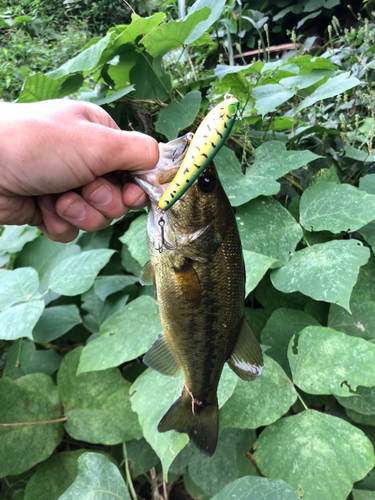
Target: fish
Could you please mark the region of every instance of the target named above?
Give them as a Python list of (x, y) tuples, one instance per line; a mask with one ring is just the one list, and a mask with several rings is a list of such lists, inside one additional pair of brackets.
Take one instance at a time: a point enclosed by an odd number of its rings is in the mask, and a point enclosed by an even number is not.
[(204, 119), (198, 128), (195, 134), (191, 134), (192, 138), (189, 147), (178, 171), (175, 177), (163, 195), (159, 202), (159, 206), (162, 210), (166, 211), (180, 198), (211, 162), (224, 144), (231, 131), (235, 121), (239, 107), (239, 99), (230, 94), (226, 94), (223, 101), (214, 107)]
[(160, 160), (154, 170), (133, 172), (134, 181), (144, 189), (150, 198), (151, 204), (147, 220), (147, 235), (150, 260), (143, 268), (140, 280), (142, 284), (154, 284), (155, 298), (158, 303), (163, 330), (144, 357), (143, 362), (148, 366), (166, 375), (177, 376), (182, 370), (184, 381), (181, 396), (177, 399), (159, 422), (157, 431), (164, 432), (171, 430), (187, 433), (199, 450), (210, 457), (216, 450), (219, 431), (219, 414), (217, 389), (225, 362), (243, 380), (250, 381), (262, 374), (263, 361), (261, 348), (248, 323), (244, 313), (245, 279), (241, 243), (233, 210), (221, 184), (213, 162), (211, 162), (180, 199), (166, 213), (157, 206), (161, 197), (175, 176), (185, 156), (189, 139), (185, 136), (166, 144), (159, 144)]

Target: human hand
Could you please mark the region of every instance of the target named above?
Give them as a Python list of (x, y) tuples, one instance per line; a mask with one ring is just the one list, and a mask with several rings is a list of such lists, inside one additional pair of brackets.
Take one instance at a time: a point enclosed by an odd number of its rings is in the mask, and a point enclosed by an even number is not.
[(121, 217), (131, 208), (142, 207), (148, 203), (148, 198), (140, 187), (131, 182), (127, 171), (152, 168), (158, 163), (159, 153), (156, 140), (142, 133), (121, 131), (109, 115), (100, 107), (89, 103), (66, 100), (51, 100), (31, 104), (0, 103), (0, 224), (19, 225), (24, 224), (35, 225), (52, 240), (62, 242), (72, 241), (78, 235), (78, 230), (93, 231), (107, 227), (113, 219)]

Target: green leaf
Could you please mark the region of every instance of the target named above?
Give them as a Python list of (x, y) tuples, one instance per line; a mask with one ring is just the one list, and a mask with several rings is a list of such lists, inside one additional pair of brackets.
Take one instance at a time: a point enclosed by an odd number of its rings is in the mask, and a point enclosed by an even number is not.
[(128, 286), (138, 282), (138, 278), (133, 276), (125, 275), (114, 275), (110, 276), (99, 276), (95, 279), (94, 286), (94, 290), (96, 295), (104, 302), (108, 296), (121, 290), (122, 290)]
[(71, 305), (50, 307), (46, 308), (43, 312), (33, 331), (33, 338), (36, 343), (46, 343), (51, 341), (60, 337), (77, 325), (82, 323), (78, 307), (72, 303)]
[(5, 309), (19, 302), (26, 302), (37, 292), (39, 285), (38, 275), (34, 268), (28, 267), (17, 269), (10, 271), (1, 269), (0, 276), (0, 311)]
[(297, 90), (305, 89), (319, 82), (324, 78), (328, 76), (332, 77), (335, 73), (331, 70), (323, 69), (313, 69), (310, 73), (306, 74), (301, 74), (294, 76), (281, 79), (279, 83), (284, 86), (288, 88), (292, 88)]
[(261, 477), (247, 476), (236, 480), (226, 485), (222, 491), (210, 499), (213, 500), (299, 500), (300, 498), (298, 494), (288, 485), (284, 481), (278, 480), (274, 480)]
[(135, 90), (135, 89), (134, 85), (129, 85), (117, 91), (109, 93), (107, 93), (106, 97), (100, 97), (93, 100), (92, 102), (97, 105), (102, 106), (105, 104), (109, 104), (116, 101), (116, 100), (120, 99), (131, 92)]
[(375, 415), (364, 415), (350, 409), (345, 409), (346, 413), (351, 420), (356, 423), (368, 426), (374, 426), (375, 428)]
[(78, 460), (78, 473), (76, 478), (69, 488), (59, 498), (59, 500), (75, 500), (79, 499), (92, 500), (131, 500), (124, 481), (117, 467), (106, 457), (103, 454), (90, 452), (82, 454)]
[(52, 375), (59, 368), (62, 358), (59, 354), (52, 350), (36, 350), (35, 343), (20, 340), (13, 343), (8, 352), (4, 369), (3, 376), (15, 379), (19, 378), (27, 374), (38, 373), (44, 373), (48, 375)]
[(150, 296), (142, 296), (130, 302), (127, 306), (113, 314), (100, 326), (100, 336), (92, 341), (84, 347), (80, 361), (78, 371), (80, 373), (110, 368), (139, 357), (148, 350), (162, 329), (156, 303)]
[(2, 254), (9, 253), (15, 253), (21, 251), (25, 244), (37, 238), (40, 233), (36, 227), (32, 227), (27, 225), (23, 225), (21, 226), (5, 226), (1, 233), (0, 238), (0, 251)]
[(375, 386), (375, 373), (372, 368), (375, 364), (375, 345), (358, 338), (345, 335), (330, 328), (311, 326), (304, 329), (295, 340), (290, 342), (288, 352), (288, 357), (293, 376), (293, 382), (304, 391), (310, 394), (333, 394), (339, 396), (350, 396), (356, 389), (358, 385), (368, 387)]
[[(251, 447), (256, 438), (254, 432), (248, 430), (234, 429), (223, 429), (220, 433), (216, 451), (212, 457), (208, 457), (201, 453), (194, 447), (190, 447), (189, 452), (188, 465), (189, 477), (199, 488), (210, 495), (216, 494), (229, 482), (237, 478), (240, 474), (239, 467), (242, 456), (246, 458), (246, 453)], [(255, 471), (250, 468), (248, 472), (255, 474)]]
[(66, 258), (53, 270), (50, 277), (49, 286), (52, 290), (63, 295), (74, 296), (82, 293), (86, 291), (93, 285), (95, 278), (99, 272), (108, 262), (115, 250), (99, 249), (101, 250), (91, 250), (83, 252), (78, 255)]
[(113, 225), (111, 225), (106, 228), (101, 230), (96, 231), (87, 233), (83, 233), (79, 238), (77, 243), (83, 251), (99, 249), (108, 248), (110, 243), (111, 238), (113, 234)]
[(157, 425), (169, 408), (178, 398), (181, 394), (181, 389), (183, 385), (182, 377), (168, 377), (157, 372), (149, 368), (138, 377), (131, 388), (131, 401), (133, 410), (137, 412), (144, 436), (161, 460), (164, 474), (167, 478), (169, 468), (177, 454), (183, 449), (189, 440), (187, 434), (173, 431), (162, 433), (157, 432)]
[(149, 256), (147, 244), (147, 238), (146, 227), (147, 215), (143, 214), (138, 217), (130, 224), (129, 228), (123, 236), (119, 238), (120, 241), (128, 246), (129, 251), (132, 257), (143, 266), (149, 260)]
[(264, 117), (268, 113), (273, 111), (282, 104), (287, 101), (292, 97), (293, 97), (295, 92), (294, 89), (291, 90), (282, 85), (278, 84), (268, 84), (264, 85), (260, 85), (253, 88), (252, 92), (252, 96), (255, 100), (254, 106), (260, 114)]
[(367, 262), (369, 257), (369, 250), (361, 245), (358, 240), (339, 240), (311, 246), (293, 254), (285, 266), (272, 272), (271, 281), (277, 289), (285, 293), (289, 293), (297, 290), (315, 299), (338, 304), (350, 312), (349, 305), (350, 294), (358, 276), (359, 268)]
[(119, 369), (111, 369), (99, 372), (95, 372), (76, 375), (79, 359), (83, 348), (76, 348), (65, 356), (58, 372), (57, 379), (58, 389), (68, 420), (65, 425), (67, 432), (76, 439), (93, 443), (111, 445), (142, 436), (138, 421), (137, 416), (131, 409), (129, 391), (131, 384), (122, 377)]
[(129, 74), (131, 83), (135, 86), (135, 90), (131, 94), (132, 98), (148, 100), (148, 99), (153, 100), (158, 99), (163, 102), (169, 98), (169, 94), (172, 89), (172, 83), (170, 75), (160, 70), (160, 74), (155, 72), (153, 65), (153, 61), (151, 57), (147, 59), (139, 55), (133, 68), (131, 69)]
[(186, 40), (199, 23), (209, 18), (211, 12), (209, 8), (205, 7), (178, 21), (170, 21), (167, 23), (152, 31), (142, 38), (140, 42), (145, 46), (148, 53), (153, 57), (161, 57), (170, 51), (178, 48), (187, 41)]
[(281, 479), (303, 494), (303, 500), (329, 499), (345, 500), (350, 492), (354, 482), (363, 478), (375, 464), (374, 452), (370, 442), (361, 431), (342, 419), (319, 412), (309, 410), (281, 420), (266, 428), (261, 434), (256, 443), (259, 447), (254, 456), (262, 473), (268, 477)]
[(353, 497), (353, 500), (375, 500), (375, 492), (373, 491), (359, 490), (353, 489), (352, 493)]
[(179, 131), (185, 129), (191, 125), (199, 112), (201, 101), (201, 91), (193, 91), (186, 94), (181, 101), (171, 101), (168, 107), (162, 109), (159, 114), (155, 127), (156, 131), (166, 136), (170, 141), (178, 137)]
[(39, 300), (35, 301), (18, 304), (11, 307), (0, 313), (0, 339), (7, 340), (14, 340), (23, 337), (27, 337), (32, 339), (32, 330), (42, 314), (44, 307), (44, 303)]
[[(56, 387), (50, 377), (41, 373), (23, 376), (15, 382), (6, 377), (0, 378), (0, 424), (10, 423), (43, 422), (61, 418), (60, 403)], [(63, 435), (63, 427), (61, 422), (48, 424), (11, 427), (0, 427), (0, 477), (20, 474), (49, 457), (60, 442)]]
[(60, 262), (66, 258), (80, 253), (80, 246), (73, 244), (68, 244), (54, 242), (42, 234), (41, 236), (28, 243), (17, 257), (15, 264), (16, 268), (30, 266), (38, 272), (40, 283), (48, 281), (52, 271)]
[(331, 182), (322, 182), (304, 191), (301, 197), (300, 206), (300, 221), (303, 227), (310, 231), (329, 231), (333, 233), (339, 233), (342, 231), (353, 232), (367, 224), (375, 218), (375, 196), (366, 193), (353, 186), (345, 184), (335, 184)]
[(236, 217), (242, 243), (243, 249), (260, 254), (265, 255), (278, 260), (279, 261), (270, 267), (280, 266), (286, 263), (302, 236), (302, 228), (281, 204), (272, 198), (259, 197), (236, 210)]
[[(316, 186), (323, 182), (329, 182), (337, 184), (341, 184), (335, 168), (334, 166), (329, 167), (331, 168), (321, 170), (316, 174), (311, 182), (311, 186)], [(292, 199), (296, 199), (300, 200), (300, 198), (296, 197)]]
[(355, 393), (348, 397), (337, 397), (340, 404), (346, 408), (352, 409), (361, 414), (366, 415), (375, 415), (375, 387), (358, 387)]
[(267, 355), (279, 363), (288, 375), (291, 374), (287, 355), (289, 342), (292, 337), (308, 326), (319, 326), (319, 323), (312, 317), (302, 311), (285, 308), (279, 308), (272, 313), (263, 330), (261, 336), (262, 343), (270, 347), (267, 351)]
[(217, 166), (220, 179), (232, 206), (239, 206), (261, 195), (273, 195), (278, 193), (280, 189), (280, 185), (277, 180), (290, 171), (299, 168), (320, 157), (309, 151), (287, 151), (284, 144), (278, 141), (268, 141), (255, 150), (255, 160), (252, 166), (246, 171), (246, 175), (242, 175), (240, 165), (233, 151), (225, 147), (220, 150), (215, 159), (215, 165)]
[(133, 440), (126, 443), (127, 456), (132, 465), (133, 477), (139, 476), (145, 472), (147, 472), (153, 467), (157, 465), (159, 461), (159, 459), (152, 448), (144, 438), (138, 440)]
[(359, 183), (359, 189), (368, 193), (368, 194), (372, 194), (375, 195), (375, 174), (368, 174), (360, 178)]
[(108, 34), (96, 43), (90, 46), (85, 50), (84, 50), (76, 56), (69, 60), (57, 69), (46, 74), (51, 78), (57, 79), (63, 76), (74, 73), (93, 70), (98, 63), (104, 50), (106, 49), (111, 39), (111, 34)]
[(28, 482), (25, 489), (25, 495), (24, 500), (57, 500), (73, 482), (77, 476), (78, 470), (78, 458), (85, 452), (84, 448), (76, 451), (64, 452), (55, 454), (45, 461), (41, 465), (33, 475)]
[(247, 297), (252, 290), (257, 286), (259, 282), (263, 277), (266, 272), (277, 260), (271, 257), (270, 257), (246, 250), (244, 250), (243, 254), (245, 266), (246, 281), (245, 286), (245, 297)]
[(83, 321), (88, 328), (93, 332), (99, 332), (100, 326), (106, 319), (116, 312), (124, 307), (129, 297), (121, 292), (111, 295), (103, 302), (95, 293), (94, 289), (92, 287), (89, 291), (82, 295), (82, 308), (89, 313), (83, 317)]
[[(219, 64), (215, 67), (214, 72), (215, 76), (218, 77), (219, 81), (223, 79), (226, 75), (236, 73), (242, 72), (246, 74), (253, 72), (260, 73), (263, 66), (263, 62), (259, 60), (260, 61), (243, 66), (233, 66), (229, 65)], [(249, 71), (250, 68), (253, 71)]]
[(195, 12), (207, 6), (211, 11), (209, 16), (204, 20), (198, 23), (193, 29), (187, 38), (186, 37), (185, 43), (189, 45), (195, 41), (203, 35), (220, 17), (222, 13), (225, 4), (225, 0), (196, 0), (194, 4), (189, 8), (189, 16)]
[(224, 406), (221, 413), (221, 428), (232, 427), (246, 429), (254, 429), (261, 426), (267, 426), (283, 416), (296, 401), (297, 395), (292, 383), (278, 364), (268, 356), (264, 356), (264, 370), (261, 376), (251, 382), (246, 382), (239, 379), (233, 394), (229, 400)]
[(62, 98), (77, 91), (81, 86), (83, 82), (83, 78), (82, 75), (62, 76), (60, 78), (54, 79), (44, 74), (37, 72), (36, 74), (26, 77), (18, 99), (17, 100), (18, 103), (29, 103), (53, 99)]
[(357, 149), (351, 146), (347, 145), (344, 146), (345, 155), (346, 157), (362, 162), (371, 162), (371, 163), (375, 161), (375, 155), (372, 155), (368, 153), (368, 151), (367, 146), (365, 150), (361, 149)]
[(362, 84), (358, 79), (354, 77), (350, 77), (350, 72), (345, 72), (347, 73), (342, 73), (330, 79), (319, 87), (309, 96), (304, 99), (295, 109), (295, 114), (304, 109), (311, 106), (317, 102), (327, 98), (334, 97), (352, 88)]

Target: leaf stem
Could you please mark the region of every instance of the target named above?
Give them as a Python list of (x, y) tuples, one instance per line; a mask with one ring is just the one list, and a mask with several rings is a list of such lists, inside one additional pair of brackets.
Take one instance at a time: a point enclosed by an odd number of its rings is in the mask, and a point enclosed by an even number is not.
[(23, 339), (21, 338), (20, 337), (19, 344), (18, 354), (15, 366), (16, 368), (20, 368), (21, 363), (20, 362), (21, 355), (22, 351), (22, 345)]
[(134, 500), (138, 499), (137, 498), (137, 495), (134, 489), (130, 472), (129, 467), (129, 463), (127, 455), (126, 443), (124, 441), (123, 444), (123, 453), (125, 469), (126, 477), (126, 484), (129, 491)]
[(15, 427), (30, 426), (43, 425), (55, 423), (64, 422), (68, 420), (68, 417), (63, 417), (61, 418), (52, 420), (44, 421), (33, 422), (13, 423), (0, 423), (0, 428), (7, 427)]
[(302, 398), (298, 392), (297, 390), (296, 392), (298, 397), (303, 406), (304, 406), (305, 410), (307, 410), (308, 412), (309, 409)]

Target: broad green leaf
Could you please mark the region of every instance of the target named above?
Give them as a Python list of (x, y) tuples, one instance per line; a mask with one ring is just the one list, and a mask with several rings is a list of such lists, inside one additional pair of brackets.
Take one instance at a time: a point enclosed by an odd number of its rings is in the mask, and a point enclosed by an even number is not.
[[(375, 248), (375, 221), (372, 221), (367, 225), (361, 228), (358, 232), (362, 235), (365, 240), (372, 248), (373, 252)], [(375, 195), (375, 174), (369, 174), (359, 179), (359, 189), (368, 193), (368, 194)]]
[(368, 340), (375, 339), (375, 302), (367, 299), (370, 298), (362, 296), (357, 286), (358, 282), (353, 289), (350, 301), (350, 313), (341, 307), (334, 304), (330, 305), (328, 325), (329, 327), (355, 337), (359, 337)]
[(360, 413), (350, 409), (345, 409), (346, 413), (348, 416), (352, 421), (362, 425), (370, 426), (374, 426), (375, 428), (375, 415), (366, 415), (360, 414)]
[(368, 194), (372, 194), (375, 195), (375, 174), (368, 174), (365, 176), (360, 178), (359, 183), (359, 189), (368, 193)]
[(375, 491), (361, 490), (359, 490), (353, 489), (352, 493), (353, 497), (353, 500), (375, 500)]
[(261, 332), (270, 316), (271, 312), (260, 308), (252, 309), (245, 306), (245, 314), (249, 324), (253, 332), (259, 341)]
[(100, 336), (92, 341), (84, 347), (79, 364), (78, 373), (107, 369), (139, 357), (149, 349), (162, 329), (156, 303), (150, 296), (141, 296), (128, 304), (122, 309), (111, 315), (100, 327)]
[(99, 61), (103, 52), (111, 40), (111, 34), (108, 34), (96, 43), (90, 46), (71, 59), (70, 59), (56, 70), (47, 73), (47, 76), (54, 79), (57, 79), (63, 76), (74, 73), (93, 70)]
[(285, 308), (279, 308), (273, 312), (262, 331), (261, 338), (262, 343), (270, 347), (267, 351), (267, 355), (279, 363), (288, 375), (291, 373), (287, 356), (289, 342), (292, 337), (308, 326), (319, 326), (319, 323), (312, 317), (302, 311)]
[(21, 251), (25, 244), (37, 238), (40, 233), (36, 227), (32, 227), (27, 225), (23, 225), (21, 226), (5, 226), (2, 231), (0, 237), (0, 253), (15, 253)]
[(172, 89), (172, 85), (171, 76), (160, 69), (160, 73), (158, 75), (153, 66), (153, 61), (151, 57), (147, 59), (141, 56), (137, 58), (136, 63), (129, 73), (131, 83), (135, 86), (135, 90), (130, 95), (132, 98), (141, 99), (159, 100), (163, 102), (169, 98), (169, 94)]
[(203, 35), (220, 17), (222, 13), (225, 4), (225, 0), (196, 0), (194, 4), (189, 8), (189, 16), (195, 12), (207, 6), (211, 11), (208, 17), (204, 20), (198, 23), (194, 28), (185, 41), (185, 43), (189, 45), (195, 41)]
[(88, 452), (81, 455), (78, 459), (78, 470), (77, 477), (68, 489), (60, 496), (58, 500), (75, 500), (79, 499), (92, 500), (131, 500), (123, 478), (117, 467), (106, 457), (102, 454), (98, 453)]
[(119, 238), (120, 241), (128, 246), (129, 251), (132, 257), (143, 267), (149, 259), (149, 255), (147, 245), (147, 238), (146, 227), (147, 215), (143, 214), (138, 217), (130, 224), (129, 228), (123, 236)]
[(86, 291), (93, 285), (95, 278), (101, 269), (106, 265), (113, 254), (114, 250), (101, 249), (99, 250), (90, 250), (65, 259), (58, 265), (53, 270), (50, 277), (49, 288), (58, 293), (69, 296), (74, 296), (82, 293)]
[(25, 80), (17, 102), (20, 103), (29, 103), (47, 100), (50, 99), (55, 99), (62, 98), (77, 91), (81, 86), (83, 82), (83, 77), (80, 75), (75, 75), (71, 77), (67, 75), (55, 79), (39, 72), (31, 76), (27, 76)]
[(193, 91), (186, 94), (181, 101), (171, 101), (168, 107), (162, 109), (159, 114), (158, 119), (155, 125), (155, 130), (167, 137), (169, 141), (177, 138), (179, 131), (185, 129), (191, 125), (199, 112), (201, 100), (201, 91)]
[(282, 419), (268, 427), (262, 432), (256, 443), (259, 447), (254, 456), (261, 472), (268, 477), (281, 479), (303, 494), (303, 500), (331, 499), (345, 500), (351, 491), (353, 483), (361, 479), (371, 470), (375, 463), (373, 449), (371, 443), (361, 431), (342, 419), (319, 412), (310, 410)]
[(353, 186), (345, 184), (335, 184), (331, 182), (322, 182), (304, 191), (301, 197), (300, 206), (300, 221), (303, 227), (309, 231), (329, 231), (333, 233), (339, 233), (342, 231), (353, 232), (367, 224), (375, 218), (375, 196), (366, 193)]
[(337, 397), (340, 404), (346, 408), (354, 410), (359, 413), (365, 415), (375, 415), (375, 387), (358, 387), (354, 395), (352, 392), (351, 397)]
[(369, 257), (369, 250), (361, 245), (358, 240), (338, 240), (321, 244), (317, 244), (294, 253), (285, 266), (272, 272), (271, 281), (277, 289), (285, 293), (299, 291), (315, 299), (338, 304), (350, 312), (349, 305), (350, 294), (358, 276), (359, 268), (367, 262)]
[[(6, 377), (0, 378), (0, 424), (34, 422), (43, 422), (61, 418), (60, 402), (56, 388), (50, 376), (40, 373), (23, 376), (15, 382)], [(62, 422), (38, 425), (34, 425), (11, 427), (0, 427), (0, 477), (20, 474), (49, 457), (61, 441), (63, 434)]]
[(12, 344), (7, 354), (3, 375), (10, 378), (15, 379), (19, 378), (27, 374), (38, 373), (43, 373), (50, 375), (57, 371), (61, 362), (62, 358), (59, 354), (52, 350), (36, 350), (36, 347), (34, 343), (23, 340), (18, 340)]
[(135, 89), (134, 85), (129, 85), (117, 91), (113, 92), (107, 93), (106, 97), (97, 97), (96, 99), (92, 100), (93, 103), (97, 105), (102, 106), (105, 104), (109, 104), (116, 101), (120, 99), (131, 92), (135, 90)]
[(350, 77), (350, 72), (344, 72), (330, 79), (322, 85), (315, 90), (312, 94), (304, 99), (295, 109), (295, 114), (306, 108), (311, 106), (317, 102), (327, 98), (334, 97), (352, 88), (362, 84), (358, 79), (354, 77)]
[(35, 269), (28, 267), (12, 270), (1, 270), (0, 277), (0, 311), (5, 309), (19, 302), (26, 302), (35, 294), (38, 289), (39, 285), (38, 275)]
[(110, 296), (104, 301), (97, 296), (93, 288), (92, 287), (89, 291), (82, 295), (82, 308), (89, 313), (83, 317), (84, 324), (93, 332), (99, 332), (101, 324), (109, 317), (116, 312), (124, 307), (128, 300), (129, 296), (122, 293), (121, 291)]
[(375, 221), (373, 221), (358, 230), (358, 231), (367, 243), (368, 243), (372, 248), (373, 253), (375, 250)]
[(254, 429), (261, 426), (267, 426), (283, 416), (296, 401), (297, 395), (292, 383), (277, 363), (267, 356), (264, 356), (264, 370), (261, 376), (255, 380), (250, 382), (239, 380), (233, 394), (229, 400), (224, 406), (221, 413), (221, 424), (222, 428), (231, 427), (246, 429)]
[(98, 443), (107, 445), (116, 444), (142, 436), (138, 421), (137, 416), (131, 409), (129, 391), (131, 384), (122, 377), (120, 371), (115, 368), (103, 371), (80, 374), (76, 375), (79, 359), (83, 348), (76, 348), (64, 357), (57, 375), (58, 390), (64, 407), (64, 411), (68, 419), (65, 425), (67, 432), (76, 439), (93, 443)]
[(146, 440), (143, 438), (139, 440), (133, 440), (126, 443), (127, 456), (132, 465), (132, 472), (133, 477), (139, 476), (145, 472), (147, 472), (153, 467), (157, 465), (159, 461), (159, 459), (152, 448)]
[(113, 225), (111, 225), (106, 228), (101, 230), (96, 231), (87, 233), (83, 233), (79, 238), (77, 242), (82, 251), (99, 249), (108, 248), (110, 243), (111, 238), (113, 234)]
[(221, 80), (227, 75), (229, 74), (243, 72), (245, 74), (254, 72), (258, 73), (262, 70), (263, 65), (262, 61), (258, 61), (244, 66), (232, 66), (228, 65), (218, 64), (214, 70), (214, 74)]
[(368, 387), (375, 386), (375, 373), (373, 369), (375, 365), (375, 345), (361, 339), (345, 335), (330, 328), (311, 326), (304, 328), (297, 337), (291, 340), (288, 351), (288, 357), (293, 376), (293, 382), (304, 391), (310, 394), (333, 394), (339, 396), (349, 396), (360, 386)]
[[(335, 166), (331, 166), (331, 167), (327, 169), (321, 170), (315, 175), (311, 182), (311, 186), (316, 186), (321, 183), (324, 182), (329, 182), (337, 184), (341, 184), (340, 180), (336, 172)], [(300, 198), (296, 197), (292, 200), (297, 199), (300, 201)]]
[(280, 266), (286, 263), (302, 236), (302, 228), (281, 204), (272, 198), (259, 197), (236, 210), (236, 217), (242, 243), (243, 249), (260, 254), (279, 260), (270, 267)]
[(371, 162), (371, 163), (375, 161), (375, 155), (373, 155), (369, 154), (367, 147), (365, 145), (365, 149), (357, 149), (351, 146), (345, 144), (344, 148), (345, 152), (345, 156), (352, 159), (362, 162)]
[(25, 489), (25, 495), (24, 500), (58, 500), (60, 496), (66, 491), (73, 482), (77, 476), (78, 470), (78, 458), (85, 452), (84, 448), (79, 450), (58, 453), (53, 455), (43, 463), (32, 476), (28, 482)]
[(213, 500), (299, 500), (300, 498), (296, 491), (294, 490), (282, 480), (274, 480), (261, 477), (252, 476), (248, 476), (236, 480), (226, 485), (221, 492), (210, 499)]
[(178, 21), (170, 21), (167, 23), (152, 31), (142, 38), (140, 42), (145, 46), (148, 53), (153, 57), (160, 57), (172, 50), (179, 48), (182, 44), (186, 43), (186, 40), (199, 23), (209, 18), (211, 11), (209, 8), (205, 7)]
[[(229, 482), (241, 476), (240, 466), (243, 464), (241, 458), (246, 457), (246, 453), (251, 447), (256, 438), (255, 433), (249, 430), (237, 429), (224, 429), (220, 432), (216, 451), (212, 457), (208, 457), (197, 450), (195, 446), (190, 446), (188, 457), (188, 469), (190, 478), (201, 490), (210, 495), (216, 494)], [(256, 471), (252, 468), (251, 464), (248, 460), (248, 470), (244, 473), (256, 475)]]
[(266, 272), (277, 260), (271, 257), (270, 257), (246, 250), (244, 250), (243, 254), (245, 266), (246, 281), (245, 286), (245, 297), (247, 297), (252, 290), (257, 286), (259, 282), (263, 277)]
[(284, 86), (279, 84), (268, 84), (264, 85), (260, 85), (253, 88), (252, 92), (252, 96), (255, 100), (254, 106), (260, 114), (264, 117), (268, 113), (275, 110), (279, 106), (294, 96), (295, 91)]
[(46, 343), (60, 337), (77, 325), (82, 323), (78, 307), (73, 304), (69, 305), (64, 305), (45, 308), (33, 331), (33, 338), (36, 343)]
[(220, 179), (232, 206), (239, 206), (261, 195), (273, 195), (278, 193), (280, 189), (280, 185), (277, 180), (290, 171), (299, 168), (320, 157), (309, 151), (287, 151), (284, 144), (278, 141), (268, 141), (255, 150), (255, 160), (252, 166), (247, 170), (245, 176), (241, 172), (240, 165), (233, 151), (225, 147), (221, 149), (215, 159), (215, 165), (217, 166)]
[(38, 272), (40, 283), (48, 281), (52, 271), (60, 262), (66, 258), (80, 253), (80, 249), (78, 245), (72, 244), (65, 244), (52, 241), (43, 234), (36, 239), (28, 243), (17, 257), (15, 264), (16, 268), (29, 266), (33, 268)]
[(171, 431), (160, 434), (157, 430), (158, 423), (170, 407), (178, 398), (181, 394), (181, 390), (183, 386), (183, 377), (168, 377), (157, 372), (149, 368), (138, 377), (131, 388), (131, 402), (133, 410), (137, 412), (144, 436), (147, 441), (152, 447), (157, 454), (161, 461), (165, 477), (167, 477), (169, 468), (175, 457), (185, 446), (189, 440), (187, 434)]
[(335, 73), (331, 70), (323, 69), (313, 69), (310, 73), (306, 74), (301, 74), (294, 76), (281, 79), (279, 83), (283, 86), (294, 89), (299, 90), (307, 88), (317, 83), (328, 76), (332, 77)]
[(104, 302), (108, 296), (121, 290), (128, 286), (138, 282), (138, 278), (133, 276), (125, 275), (113, 275), (111, 276), (99, 276), (95, 279), (94, 286), (94, 290), (96, 295)]
[(32, 330), (42, 314), (44, 307), (44, 303), (39, 300), (34, 300), (36, 301), (27, 302), (12, 306), (0, 313), (0, 339), (7, 340), (15, 340), (22, 337), (27, 337), (32, 339)]

